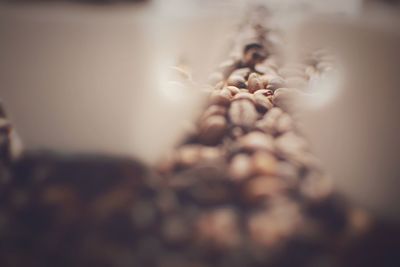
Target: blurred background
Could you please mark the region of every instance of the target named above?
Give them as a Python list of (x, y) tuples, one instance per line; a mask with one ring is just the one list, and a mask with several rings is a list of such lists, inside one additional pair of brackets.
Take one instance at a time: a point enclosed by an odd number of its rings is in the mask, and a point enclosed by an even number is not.
[(399, 92), (400, 40), (399, 1), (357, 0), (316, 1), (306, 0), (222, 0), (218, 1), (180, 0), (132, 0), (42, 1), (0, 0), (0, 266), (159, 266), (163, 267), (196, 266), (328, 266), (400, 266), (400, 238), (398, 198), (400, 191), (400, 151)]

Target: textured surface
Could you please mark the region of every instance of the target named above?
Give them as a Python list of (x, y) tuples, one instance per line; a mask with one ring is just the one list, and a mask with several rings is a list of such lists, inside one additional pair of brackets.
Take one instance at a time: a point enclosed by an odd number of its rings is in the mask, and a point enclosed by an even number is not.
[[(250, 14), (237, 35), (230, 58), (210, 76), (212, 88), (207, 88), (210, 97), (204, 112), (193, 126), (186, 141), (176, 148), (154, 171), (131, 160), (89, 157), (78, 159), (45, 154), (27, 155), (14, 164), (7, 164), (10, 173), (0, 166), (0, 266), (153, 266), (184, 267), (197, 266), (394, 266), (397, 231), (391, 231), (392, 239), (388, 238), (387, 228), (377, 228), (364, 212), (349, 208), (343, 200), (336, 195), (329, 180), (310, 151), (308, 142), (302, 136), (289, 110), (283, 105), (286, 91), (307, 83), (315, 75), (332, 67), (327, 54), (323, 51), (315, 51), (305, 63), (281, 67), (278, 54), (282, 39), (278, 31), (268, 27), (268, 12), (261, 8)], [(6, 130), (2, 144), (8, 144)]]

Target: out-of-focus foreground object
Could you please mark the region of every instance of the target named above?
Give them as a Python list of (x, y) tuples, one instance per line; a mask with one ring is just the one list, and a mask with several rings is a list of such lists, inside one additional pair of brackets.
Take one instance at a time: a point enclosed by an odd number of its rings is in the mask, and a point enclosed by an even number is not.
[(304, 130), (312, 141), (315, 151), (329, 171), (333, 174), (337, 186), (348, 198), (386, 218), (393, 220), (400, 220), (400, 210), (396, 205), (400, 191), (400, 168), (398, 162), (400, 155), (400, 123), (398, 116), (400, 109), (398, 102), (400, 95), (400, 77), (398, 71), (400, 67), (400, 23), (398, 13), (384, 9), (368, 9), (358, 17), (349, 17), (341, 16), (310, 19), (299, 27), (292, 42), (294, 44), (289, 51), (299, 57), (305, 50), (317, 47), (330, 47), (338, 57), (338, 62), (342, 68), (336, 77), (340, 79), (337, 84), (320, 82), (316, 87), (320, 91), (311, 93), (316, 97), (305, 97), (305, 111), (302, 118)]
[(187, 84), (168, 84), (172, 77), (168, 75), (169, 66), (178, 64), (178, 51), (182, 51), (181, 40), (192, 40), (187, 55), (202, 55), (201, 60), (197, 56), (189, 64), (200, 73), (203, 68), (209, 69), (210, 59), (214, 59), (223, 38), (216, 38), (228, 32), (225, 16), (210, 13), (206, 8), (200, 15), (182, 1), (176, 6), (178, 11), (172, 12), (158, 1), (148, 1), (150, 3), (103, 7), (66, 3), (33, 5), (27, 4), (16, 5), (3, 3), (0, 7), (0, 34), (2, 38), (0, 45), (0, 95), (13, 123), (21, 136), (27, 150), (49, 150), (69, 154), (96, 153), (121, 156), (134, 156), (151, 163), (178, 141), (184, 126), (184, 122), (193, 118), (201, 105), (200, 91)]

